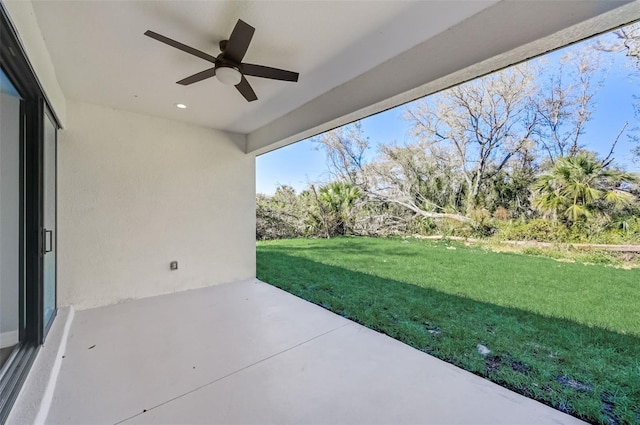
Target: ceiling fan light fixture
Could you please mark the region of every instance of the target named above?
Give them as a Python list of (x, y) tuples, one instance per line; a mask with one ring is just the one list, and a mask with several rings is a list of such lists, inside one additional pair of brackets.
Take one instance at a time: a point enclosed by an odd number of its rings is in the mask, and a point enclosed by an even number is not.
[(228, 85), (232, 85), (234, 86), (240, 83), (242, 79), (242, 75), (240, 71), (236, 68), (229, 66), (218, 66), (216, 69), (216, 78), (222, 83)]

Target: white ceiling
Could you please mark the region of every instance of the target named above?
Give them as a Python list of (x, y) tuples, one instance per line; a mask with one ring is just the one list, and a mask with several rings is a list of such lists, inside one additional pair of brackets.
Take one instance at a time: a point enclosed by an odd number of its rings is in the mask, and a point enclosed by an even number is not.
[[(174, 119), (239, 133), (249, 133), (303, 104), (357, 76), (485, 8), (496, 1), (393, 1), (45, 1), (34, 1), (33, 7), (62, 88), (68, 98)], [(210, 67), (210, 63), (144, 36), (144, 31), (149, 29), (216, 56), (219, 52), (218, 41), (228, 38), (238, 18), (257, 28), (244, 61), (300, 72), (299, 83), (292, 83), (247, 77), (260, 100), (249, 103), (232, 87), (224, 86), (214, 78), (188, 86), (176, 85), (176, 81)], [(189, 107), (180, 111), (173, 105), (180, 102)]]
[[(575, 0), (521, 1), (510, 0), (388, 1), (239, 1), (235, 0), (165, 1), (100, 1), (32, 0), (33, 10), (63, 92), (67, 98), (180, 121), (247, 135), (247, 152), (260, 153), (399, 104), (636, 19), (640, 18), (640, 2), (627, 0)], [(244, 61), (300, 72), (299, 83), (294, 83), (247, 77), (259, 99), (249, 104), (233, 87), (223, 85), (213, 78), (185, 87), (174, 82), (210, 67), (210, 63), (142, 35), (149, 29), (216, 56), (219, 41), (228, 37), (239, 18), (257, 28)], [(187, 109), (176, 109), (175, 103), (186, 103)]]

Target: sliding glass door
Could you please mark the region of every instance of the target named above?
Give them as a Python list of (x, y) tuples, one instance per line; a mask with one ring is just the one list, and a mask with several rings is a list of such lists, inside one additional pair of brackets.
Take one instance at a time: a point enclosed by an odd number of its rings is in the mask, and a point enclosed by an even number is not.
[(24, 286), (21, 270), (23, 256), (21, 251), (22, 241), (22, 186), (21, 171), (22, 167), (21, 150), (21, 98), (16, 89), (2, 69), (0, 67), (0, 236), (0, 368), (9, 360), (24, 335), (23, 322), (20, 316), (20, 301)]
[(58, 123), (34, 74), (12, 25), (0, 0), (0, 236), (0, 424), (4, 423), (41, 345), (44, 341), (56, 315), (56, 156)]
[(49, 115), (45, 113), (43, 117), (43, 213), (43, 309), (43, 325), (46, 331), (50, 326), (56, 310), (56, 191), (56, 126)]

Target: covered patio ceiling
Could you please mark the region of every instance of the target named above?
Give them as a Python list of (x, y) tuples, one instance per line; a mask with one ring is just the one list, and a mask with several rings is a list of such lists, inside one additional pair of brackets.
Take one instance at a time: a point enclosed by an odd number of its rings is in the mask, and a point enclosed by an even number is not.
[[(247, 135), (247, 152), (261, 153), (410, 100), (640, 17), (640, 6), (627, 0), (605, 1), (559, 1), (529, 2), (486, 0), (458, 1), (303, 1), (88, 1), (33, 1), (32, 7), (54, 67), (59, 84), (67, 98)], [(300, 72), (299, 83), (292, 83), (248, 77), (259, 99), (249, 104), (233, 87), (223, 85), (214, 78), (188, 86), (177, 85), (176, 81), (210, 67), (210, 63), (148, 38), (142, 34), (149, 29), (216, 56), (219, 52), (218, 42), (228, 37), (239, 18), (257, 28), (244, 61)], [(176, 109), (175, 103), (186, 103), (187, 109)], [(14, 3), (11, 8), (31, 6)]]

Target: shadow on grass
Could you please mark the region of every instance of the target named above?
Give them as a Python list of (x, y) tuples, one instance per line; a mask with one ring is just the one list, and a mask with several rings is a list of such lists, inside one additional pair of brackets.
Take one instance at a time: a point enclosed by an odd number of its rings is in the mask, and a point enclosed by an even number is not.
[[(370, 328), (379, 331), (414, 347), (572, 415), (591, 422), (605, 424), (640, 423), (640, 338), (580, 324), (561, 318), (546, 317), (535, 313), (486, 303), (394, 280), (345, 269), (290, 255), (278, 250), (257, 250), (257, 276), (262, 280)], [(491, 353), (481, 355), (478, 345), (486, 347)]]

